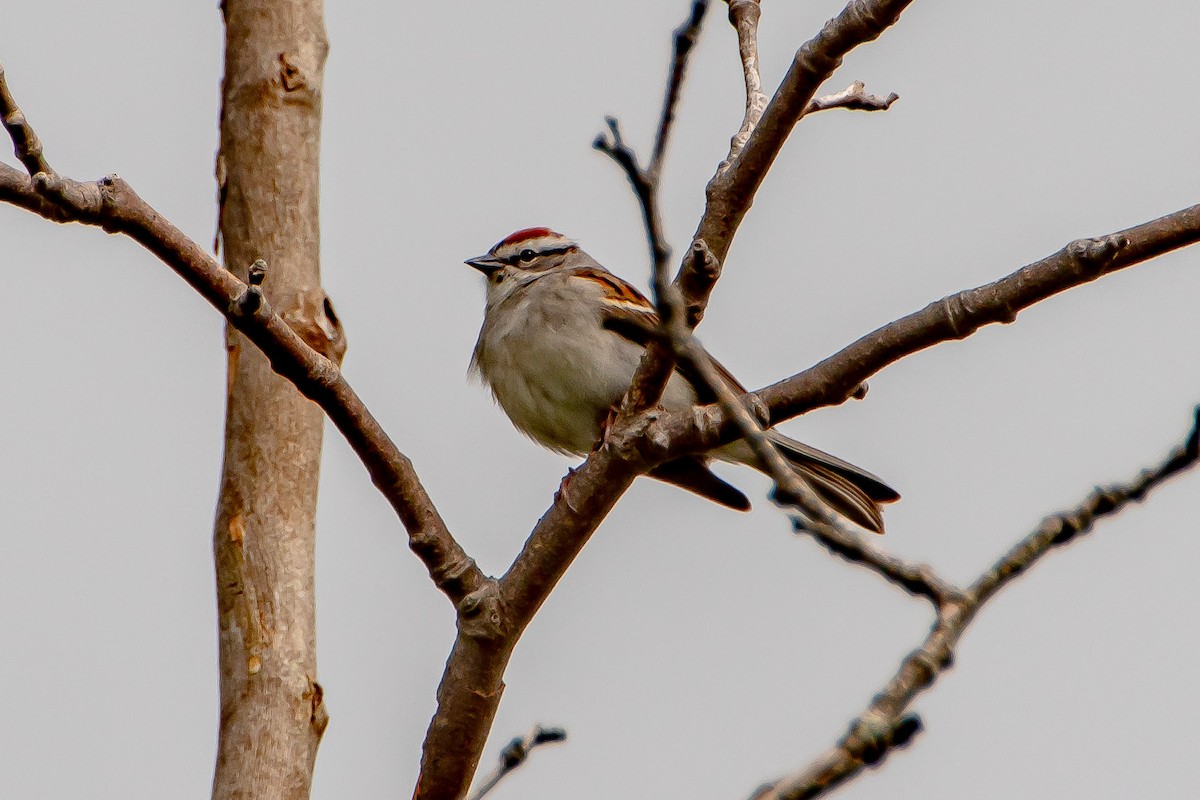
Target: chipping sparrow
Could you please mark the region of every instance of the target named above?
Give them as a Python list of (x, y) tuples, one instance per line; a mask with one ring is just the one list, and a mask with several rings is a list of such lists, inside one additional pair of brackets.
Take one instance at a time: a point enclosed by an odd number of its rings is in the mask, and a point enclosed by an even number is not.
[[(601, 437), (606, 419), (628, 388), (648, 340), (657, 335), (658, 317), (652, 304), (632, 286), (604, 268), (569, 239), (546, 228), (528, 228), (509, 235), (484, 255), (465, 261), (487, 277), (486, 311), (470, 365), (490, 388), (500, 406), (518, 429), (551, 450), (579, 456), (591, 451)], [(897, 500), (900, 496), (878, 478), (842, 460), (770, 430), (767, 436), (823, 500), (845, 518), (876, 533), (884, 532), (879, 504)], [(745, 495), (710, 471), (705, 456), (688, 456), (662, 464), (649, 474), (741, 511), (751, 507)], [(678, 367), (666, 385), (660, 404), (670, 411), (714, 401), (711, 390), (693, 383)], [(714, 459), (760, 467), (748, 444), (737, 441), (708, 453)], [(746, 390), (714, 360), (715, 367), (737, 392)]]

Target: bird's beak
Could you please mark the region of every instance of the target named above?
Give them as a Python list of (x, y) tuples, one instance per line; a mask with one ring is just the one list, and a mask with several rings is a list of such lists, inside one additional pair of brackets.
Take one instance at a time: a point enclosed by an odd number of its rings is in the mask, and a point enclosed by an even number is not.
[(480, 271), (484, 274), (489, 276), (505, 266), (504, 262), (489, 254), (485, 254), (471, 259), (467, 259), (464, 263), (473, 267)]

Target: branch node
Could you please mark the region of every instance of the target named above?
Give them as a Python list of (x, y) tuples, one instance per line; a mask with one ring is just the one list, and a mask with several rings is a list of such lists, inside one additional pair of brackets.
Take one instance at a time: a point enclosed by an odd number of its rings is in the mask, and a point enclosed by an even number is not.
[(458, 604), (458, 627), (463, 634), (471, 638), (501, 641), (504, 637), (503, 617), (498, 584), (494, 579), (487, 579), (480, 588), (465, 595)]
[(905, 715), (896, 726), (891, 737), (891, 746), (899, 748), (904, 747), (911, 741), (913, 737), (922, 732), (924, 728), (922, 720), (917, 714)]
[(694, 329), (702, 320), (710, 293), (721, 274), (722, 264), (703, 239), (698, 238), (693, 243), (680, 272), (679, 283), (685, 299), (685, 319), (688, 326)]
[(262, 285), (266, 275), (267, 263), (261, 257), (250, 266), (245, 289), (235, 302), (239, 314), (245, 316), (253, 316), (261, 310), (264, 304)]
[(880, 760), (886, 751), (895, 726), (894, 721), (881, 712), (872, 710), (856, 719), (850, 726), (848, 748), (855, 756), (865, 764), (872, 765)]
[(260, 258), (253, 262), (248, 271), (248, 284), (255, 287), (262, 286), (265, 278), (268, 266), (266, 261)]
[(1101, 275), (1121, 250), (1128, 246), (1129, 242), (1128, 237), (1122, 234), (1113, 234), (1107, 236), (1076, 240), (1068, 244), (1066, 250), (1079, 266), (1090, 274)]
[(969, 337), (978, 327), (970, 322), (972, 311), (967, 301), (968, 291), (948, 296), (937, 302), (941, 308), (944, 320), (951, 332), (952, 338), (960, 340)]

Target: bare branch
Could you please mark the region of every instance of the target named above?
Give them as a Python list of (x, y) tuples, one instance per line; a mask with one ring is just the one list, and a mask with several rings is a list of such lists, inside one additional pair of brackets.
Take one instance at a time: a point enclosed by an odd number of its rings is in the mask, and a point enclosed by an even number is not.
[(1148, 469), (1127, 484), (1096, 489), (1075, 509), (1050, 517), (1004, 555), (961, 596), (939, 608), (938, 621), (922, 645), (905, 658), (889, 683), (851, 724), (849, 730), (835, 746), (802, 771), (754, 792), (755, 800), (797, 800), (816, 797), (858, 775), (865, 767), (879, 765), (892, 749), (905, 743), (919, 727), (905, 712), (915, 698), (929, 688), (952, 663), (955, 646), (984, 603), (1056, 547), (1066, 544), (1091, 531), (1097, 520), (1117, 513), (1129, 503), (1140, 501), (1169, 478), (1195, 466), (1200, 459), (1200, 407), (1196, 407), (1191, 428), (1182, 444), (1173, 449), (1159, 465)]
[(1200, 459), (1200, 406), (1196, 406), (1190, 433), (1159, 465), (1144, 470), (1134, 479), (1124, 484), (1096, 488), (1076, 509), (1047, 518), (1038, 529), (1016, 545), (969, 588), (966, 602), (981, 605), (1014, 579), (1027, 570), (1054, 547), (1062, 546), (1090, 532), (1098, 519), (1115, 514), (1132, 502), (1141, 502), (1152, 491), (1169, 479), (1195, 466)]
[(930, 565), (907, 562), (889, 553), (869, 542), (857, 532), (845, 530), (837, 526), (819, 526), (806, 519), (800, 519), (795, 522), (797, 532), (810, 535), (832, 553), (875, 572), (884, 579), (915, 596), (927, 598), (935, 607), (942, 607), (961, 600), (962, 590), (940, 577)]
[(622, 137), (618, 120), (611, 116), (606, 118), (610, 136), (599, 135), (593, 142), (593, 147), (613, 159), (621, 168), (629, 180), (641, 210), (652, 261), (652, 286), (658, 307), (665, 321), (673, 311), (667, 295), (669, 283), (668, 264), (672, 252), (663, 232), (657, 200), (658, 174), (648, 169), (643, 171), (639, 166), (636, 155)]
[(564, 742), (567, 736), (565, 729), (558, 727), (548, 728), (538, 725), (528, 736), (515, 738), (501, 751), (497, 768), (486, 778), (481, 783), (478, 789), (470, 796), (469, 800), (481, 800), (505, 777), (510, 774), (526, 762), (532, 750), (542, 745)]
[(899, 99), (899, 95), (893, 92), (886, 97), (882, 97), (865, 93), (865, 84), (860, 81), (856, 81), (840, 92), (815, 98), (809, 102), (805, 109), (805, 115), (819, 111), (837, 108), (843, 108), (849, 110), (872, 111), (887, 111), (893, 103)]
[[(817, 408), (839, 404), (856, 395), (867, 378), (900, 359), (940, 343), (966, 338), (984, 325), (1013, 322), (1020, 311), (1061, 292), (1200, 241), (1200, 204), (1137, 226), (1104, 236), (1072, 242), (1056, 253), (1024, 267), (995, 282), (943, 298), (914, 313), (879, 328), (807, 370), (753, 393), (769, 408), (771, 426)], [(655, 421), (653, 435), (669, 442), (668, 457), (707, 451), (741, 436), (736, 423), (718, 408), (706, 414), (682, 413), (664, 414)]]
[(738, 157), (766, 108), (767, 98), (762, 90), (758, 54), (758, 38), (757, 33), (761, 10), (759, 0), (728, 0), (728, 11), (729, 21), (736, 28), (745, 87), (745, 112), (741, 128), (732, 138), (729, 152), (720, 169), (724, 171)]
[(689, 15), (674, 32), (673, 39), (674, 46), (672, 62), (663, 103), (658, 130), (652, 150), (649, 164), (646, 171), (653, 182), (657, 183), (677, 103), (690, 51), (697, 41), (701, 24), (708, 8), (708, 0), (694, 0)]
[[(122, 233), (137, 241), (178, 274), (269, 357), (273, 369), (294, 383), (303, 394), (321, 406), (360, 457), (376, 485), (391, 504), (408, 531), (411, 549), (422, 559), (435, 583), (456, 605), (490, 581), (454, 539), (422, 485), (410, 461), (398, 449), (342, 375), (334, 360), (338, 343), (335, 336), (326, 342), (326, 352), (318, 352), (303, 338), (272, 310), (265, 298), (252, 310), (243, 303), (249, 288), (138, 196), (130, 185), (114, 174), (90, 184), (59, 177), (39, 152), (21, 158), (27, 169), (37, 169), (28, 189), (15, 186), (8, 167), (0, 173), (4, 186), (13, 185), (12, 193), (22, 206), (41, 214), (44, 204), (31, 202), (29, 189), (58, 211), (44, 215), (56, 221), (70, 220), (100, 227), (110, 233)], [(11, 104), (5, 110), (6, 120), (16, 107), (0, 70), (0, 101)], [(22, 114), (19, 121), (23, 132), (13, 143), (36, 141), (36, 136)]]
[[(654, 286), (663, 333), (672, 348), (665, 358), (658, 347), (648, 348), (644, 361), (621, 408), (626, 415), (647, 409), (657, 400), (677, 358), (688, 362), (718, 399), (721, 406), (735, 420), (745, 440), (777, 484), (776, 500), (799, 509), (803, 516), (796, 526), (809, 532), (836, 553), (875, 569), (880, 575), (912, 593), (929, 597), (935, 604), (956, 593), (927, 566), (910, 565), (875, 548), (867, 547), (852, 533), (839, 527), (834, 516), (801, 475), (791, 468), (775, 446), (767, 439), (764, 429), (715, 370), (710, 357), (692, 335), (693, 309), (689, 306), (686, 317), (680, 314), (681, 293), (668, 279), (669, 248), (663, 238), (657, 201), (657, 176), (638, 168), (636, 154), (624, 143), (617, 120), (611, 117), (606, 119), (612, 138), (598, 137), (593, 147), (610, 156), (625, 171), (641, 208), (654, 261)], [(699, 266), (687, 273), (692, 280), (715, 281), (719, 269), (703, 242), (697, 242), (691, 254)]]
[[(622, 168), (630, 182), (642, 214), (652, 262), (651, 278), (652, 290), (663, 326), (669, 328), (680, 315), (678, 293), (669, 281), (669, 262), (671, 250), (663, 232), (657, 198), (659, 173), (639, 168), (635, 152), (622, 139), (618, 120), (607, 116), (606, 121), (610, 131), (610, 139), (600, 134), (593, 144), (594, 148), (609, 156)], [(674, 368), (674, 355), (664, 347), (654, 345), (646, 349), (630, 387), (620, 405), (617, 423), (630, 415), (639, 413), (654, 406), (658, 402)]]
[[(695, 0), (687, 17), (673, 34), (674, 50), (658, 128), (649, 165), (645, 170), (639, 168), (635, 152), (623, 142), (617, 119), (606, 117), (610, 137), (599, 135), (593, 143), (594, 148), (608, 155), (622, 168), (630, 182), (642, 212), (652, 263), (651, 282), (657, 308), (664, 325), (671, 326), (680, 315), (682, 303), (678, 290), (671, 286), (669, 278), (670, 247), (663, 232), (657, 197), (663, 159), (690, 52), (696, 41), (708, 4), (707, 0)], [(665, 348), (656, 344), (646, 350), (630, 388), (622, 401), (619, 413), (626, 416), (644, 411), (657, 403), (674, 368), (674, 356)]]
[(1028, 265), (995, 282), (950, 295), (869, 334), (811, 368), (763, 390), (760, 395), (770, 408), (772, 424), (818, 407), (844, 402), (861, 382), (900, 358), (943, 342), (964, 339), (988, 324), (1013, 322), (1020, 311), (1057, 294), (1174, 250), (1200, 241), (1200, 204), (1131, 228), (1095, 238), (1073, 241), (1052, 255)]
[(23, 112), (18, 106), (7, 85), (4, 67), (0, 63), (0, 119), (14, 145), (15, 155), (31, 176), (41, 173), (52, 173), (52, 169), (44, 157), (41, 141), (29, 124)]

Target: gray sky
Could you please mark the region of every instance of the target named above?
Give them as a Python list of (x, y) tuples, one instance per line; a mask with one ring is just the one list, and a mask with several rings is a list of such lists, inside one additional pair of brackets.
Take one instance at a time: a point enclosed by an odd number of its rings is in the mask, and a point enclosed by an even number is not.
[[(1, 332), (8, 345), (0, 440), (4, 533), (0, 547), (0, 679), (9, 690), (0, 748), (0, 794), (11, 797), (207, 795), (217, 727), (216, 637), (209, 537), (220, 461), (224, 368), (220, 317), (167, 269), (130, 241), (0, 208)], [(464, 373), (483, 310), (480, 278), (461, 263), (517, 227), (546, 224), (573, 237), (608, 267), (644, 286), (648, 267), (637, 210), (621, 174), (588, 146), (610, 112), (644, 152), (659, 108), (670, 35), (687, 2), (330, 4), (324, 139), (323, 272), (349, 336), (346, 374), (415, 465), (460, 542), (492, 573), (505, 569), (571, 462), (523, 439)], [(992, 280), (1079, 237), (1108, 233), (1197, 202), (1200, 8), (1191, 3), (917, 3), (882, 40), (853, 53), (828, 90), (862, 79), (871, 91), (902, 95), (888, 114), (822, 113), (800, 124), (742, 226), (700, 335), (711, 351), (754, 388), (798, 371), (872, 329), (948, 293)], [(757, 503), (743, 516), (655, 482), (639, 481), (594, 537), (518, 646), (486, 759), (537, 721), (568, 727), (570, 744), (541, 751), (494, 798), (745, 797), (758, 783), (803, 765), (832, 743), (928, 629), (927, 608), (792, 535), (757, 474), (725, 470)], [(966, 583), (1049, 512), (1075, 505), (1094, 484), (1127, 479), (1181, 439), (1200, 394), (1197, 252), (1187, 250), (1072, 291), (972, 337), (905, 360), (872, 379), (869, 399), (791, 422), (786, 431), (881, 474), (905, 495), (887, 511), (887, 547)], [(1195, 685), (1199, 478), (1176, 482), (1040, 566), (990, 604), (961, 644), (955, 668), (916, 705), (928, 728), (913, 746), (841, 792), (841, 798), (1184, 797), (1200, 783), (1191, 724), (1200, 711)], [(0, 26), (0, 61), (58, 171), (82, 180), (116, 171), (200, 243), (211, 240), (221, 29), (216, 3), (11, 3)], [(319, 665), (331, 719), (316, 766), (315, 798), (408, 796), (453, 628), (452, 610), (408, 550), (399, 524), (337, 432), (327, 436), (318, 541)], [(685, 245), (702, 208), (703, 188), (740, 121), (742, 97), (734, 36), (716, 3), (694, 57), (665, 174), (664, 222), (676, 247)], [(764, 83), (774, 86), (796, 47), (841, 7), (841, 2), (766, 3), (761, 32)]]

